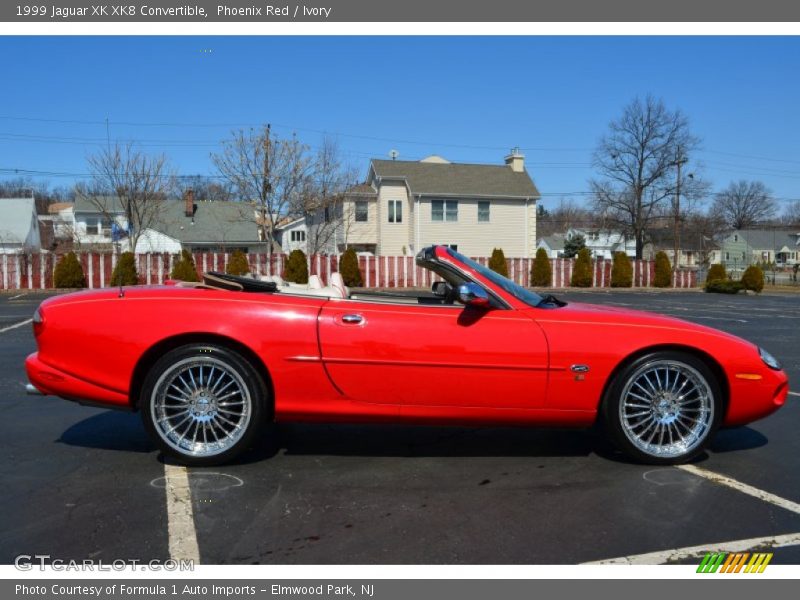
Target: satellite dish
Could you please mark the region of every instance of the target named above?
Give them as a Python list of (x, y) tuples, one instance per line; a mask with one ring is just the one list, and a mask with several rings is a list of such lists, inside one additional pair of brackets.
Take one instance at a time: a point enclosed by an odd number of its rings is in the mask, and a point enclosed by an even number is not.
[(389, 155), (393, 161), (399, 156), (399, 152), (395, 149), (391, 149), (393, 150), (390, 150)]

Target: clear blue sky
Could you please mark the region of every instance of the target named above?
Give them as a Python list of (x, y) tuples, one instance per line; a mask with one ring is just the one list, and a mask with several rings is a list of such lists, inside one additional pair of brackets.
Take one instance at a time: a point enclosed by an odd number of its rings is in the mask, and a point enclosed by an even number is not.
[[(587, 190), (592, 150), (607, 125), (633, 97), (650, 93), (688, 114), (694, 132), (703, 139), (703, 150), (695, 156), (715, 190), (738, 178), (761, 179), (782, 199), (800, 199), (800, 37), (283, 37), (7, 37), (0, 39), (4, 81), (0, 114), (0, 167), (85, 174), (85, 157), (107, 138), (104, 120), (109, 118), (111, 139), (139, 140), (148, 151), (167, 153), (182, 174), (212, 174), (209, 154), (234, 125), (270, 123), (279, 135), (294, 131), (312, 146), (318, 145), (324, 130), (337, 138), (348, 159), (365, 174), (369, 157), (386, 157), (392, 147), (406, 160), (437, 153), (455, 161), (498, 163), (511, 146), (523, 147), (530, 173), (546, 197), (545, 206), (555, 204), (559, 196)], [(70, 184), (75, 177), (49, 177), (52, 184)]]

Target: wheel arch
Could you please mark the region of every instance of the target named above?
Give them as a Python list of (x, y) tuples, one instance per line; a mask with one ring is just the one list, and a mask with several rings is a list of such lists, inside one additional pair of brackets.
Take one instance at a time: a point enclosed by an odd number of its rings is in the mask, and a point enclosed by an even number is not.
[(270, 408), (274, 410), (274, 389), (271, 376), (266, 365), (256, 352), (242, 342), (221, 334), (202, 332), (196, 332), (172, 336), (159, 341), (146, 350), (139, 359), (133, 371), (130, 384), (129, 399), (131, 408), (135, 410), (139, 409), (141, 391), (147, 373), (162, 355), (181, 346), (192, 344), (216, 344), (238, 353), (251, 364), (262, 377), (270, 395), (269, 400)]
[(634, 361), (645, 355), (661, 351), (671, 351), (689, 354), (703, 361), (717, 378), (722, 395), (723, 415), (727, 414), (730, 390), (727, 377), (720, 363), (710, 354), (698, 348), (679, 344), (657, 344), (638, 349), (620, 360), (609, 375), (604, 385), (597, 407), (597, 420), (602, 418), (604, 404), (610, 387), (621, 370)]

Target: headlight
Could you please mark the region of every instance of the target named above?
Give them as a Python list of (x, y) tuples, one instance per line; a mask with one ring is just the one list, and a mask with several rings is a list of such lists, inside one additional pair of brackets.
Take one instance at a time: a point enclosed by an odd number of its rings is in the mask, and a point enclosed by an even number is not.
[(764, 349), (759, 347), (759, 354), (763, 362), (770, 368), (774, 370), (781, 370), (781, 366), (777, 359), (770, 354)]

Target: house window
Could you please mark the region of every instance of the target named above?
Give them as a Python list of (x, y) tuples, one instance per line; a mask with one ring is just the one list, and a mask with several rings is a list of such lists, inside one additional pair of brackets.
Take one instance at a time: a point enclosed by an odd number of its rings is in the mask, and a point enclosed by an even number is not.
[(728, 261), (730, 260), (730, 256), (729, 252), (726, 252), (725, 255), (725, 260)]
[(478, 222), (490, 222), (490, 201), (478, 201)]
[(290, 238), (292, 242), (304, 242), (306, 238), (306, 232), (302, 230), (296, 230), (290, 232)]
[(388, 207), (388, 223), (402, 223), (402, 202), (399, 200), (390, 200)]
[(355, 201), (355, 222), (368, 222), (368, 201)]
[(734, 242), (738, 242), (738, 235), (734, 235)]
[(324, 222), (329, 224), (330, 220), (330, 211), (328, 206), (324, 206)]
[(440, 222), (444, 221), (449, 222), (456, 222), (458, 219), (458, 200), (432, 200), (432, 207), (431, 220), (434, 222)]

